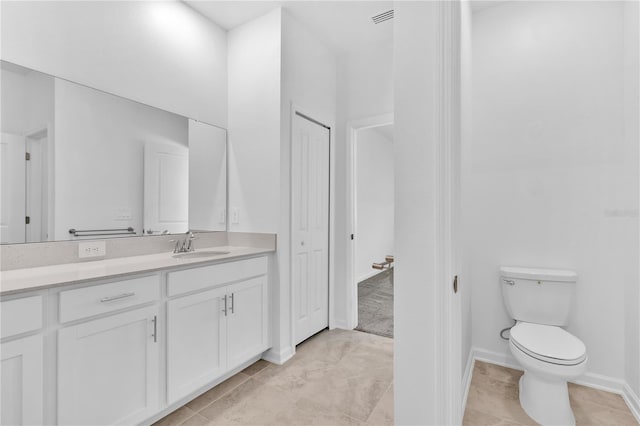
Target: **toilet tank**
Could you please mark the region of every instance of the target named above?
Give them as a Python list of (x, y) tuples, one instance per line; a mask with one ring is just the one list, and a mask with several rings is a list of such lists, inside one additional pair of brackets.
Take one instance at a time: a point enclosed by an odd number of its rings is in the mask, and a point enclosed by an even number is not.
[(503, 300), (508, 313), (515, 320), (547, 325), (562, 326), (568, 325), (569, 318), (574, 300), (575, 288), (577, 280), (577, 275), (574, 271), (515, 267), (500, 267), (500, 283), (502, 291)]

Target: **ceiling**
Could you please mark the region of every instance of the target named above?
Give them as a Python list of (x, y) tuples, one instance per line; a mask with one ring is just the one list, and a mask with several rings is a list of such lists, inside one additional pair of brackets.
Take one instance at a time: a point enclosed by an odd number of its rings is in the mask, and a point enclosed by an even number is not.
[(227, 1), (185, 0), (187, 4), (223, 28), (228, 30), (267, 13), (280, 6), (323, 41), (326, 45), (337, 53), (348, 53), (393, 40), (393, 20), (386, 21), (376, 25), (371, 21), (372, 16), (393, 8), (393, 1), (352, 1), (348, 0), (336, 1), (316, 1), (312, 0), (296, 1), (245, 1), (241, 0)]

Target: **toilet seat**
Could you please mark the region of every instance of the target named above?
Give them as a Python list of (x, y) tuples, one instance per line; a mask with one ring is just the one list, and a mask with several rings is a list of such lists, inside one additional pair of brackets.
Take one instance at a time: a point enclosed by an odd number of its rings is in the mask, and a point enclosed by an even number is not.
[(510, 339), (517, 348), (526, 354), (541, 361), (553, 364), (562, 365), (576, 365), (582, 363), (586, 358), (586, 348), (584, 344), (581, 340), (559, 327), (546, 325), (523, 322), (519, 322), (510, 330)]

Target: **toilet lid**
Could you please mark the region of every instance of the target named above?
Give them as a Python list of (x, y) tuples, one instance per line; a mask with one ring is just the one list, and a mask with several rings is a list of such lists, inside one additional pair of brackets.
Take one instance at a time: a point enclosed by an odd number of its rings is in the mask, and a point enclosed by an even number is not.
[(546, 362), (563, 365), (573, 365), (578, 364), (586, 359), (586, 348), (584, 344), (581, 340), (559, 327), (553, 326), (520, 322), (510, 330), (510, 338), (517, 347), (524, 352), (533, 357)]

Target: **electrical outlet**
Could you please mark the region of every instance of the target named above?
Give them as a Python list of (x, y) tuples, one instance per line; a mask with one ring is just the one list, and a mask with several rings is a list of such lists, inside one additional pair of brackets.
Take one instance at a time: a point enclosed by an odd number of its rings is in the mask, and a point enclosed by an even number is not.
[(232, 210), (232, 224), (239, 224), (240, 222), (240, 213), (239, 208), (235, 207)]
[(126, 208), (122, 208), (115, 211), (114, 219), (117, 221), (128, 221), (132, 220), (132, 213), (131, 209)]
[(106, 255), (106, 243), (103, 241), (93, 241), (91, 242), (82, 242), (78, 244), (78, 254), (79, 258), (102, 257)]

